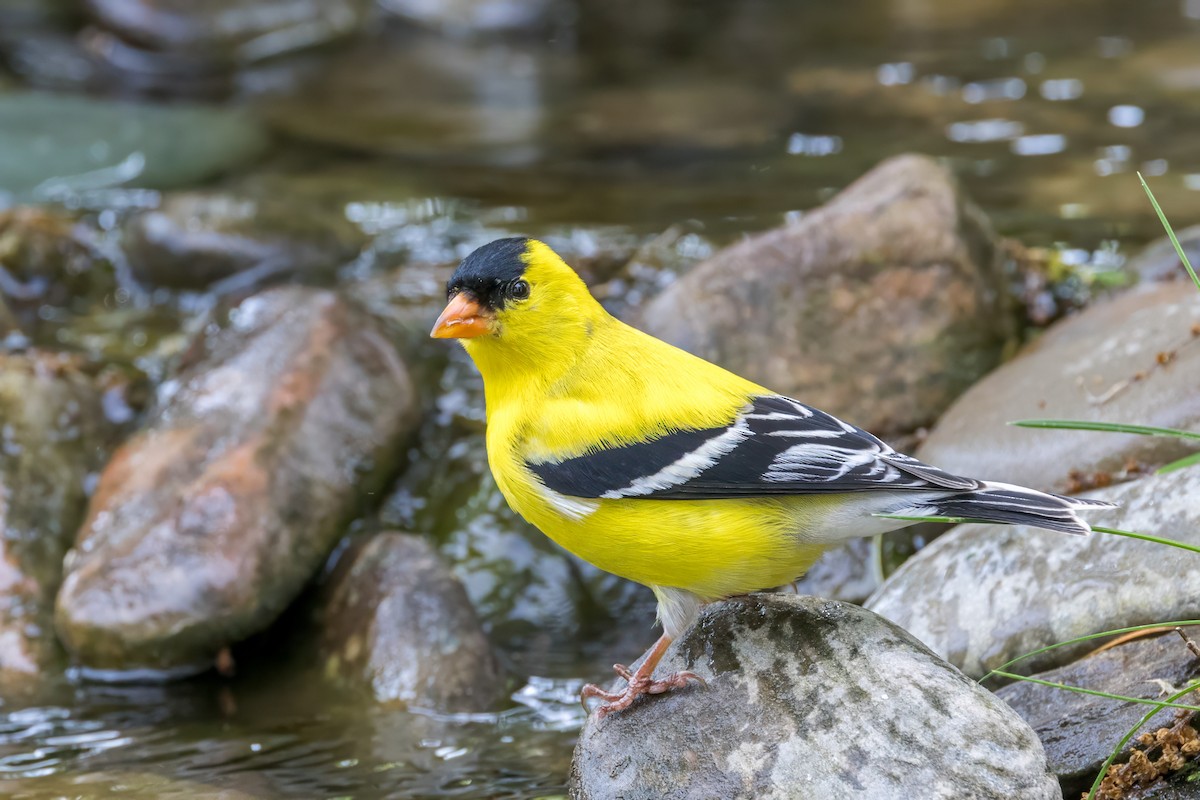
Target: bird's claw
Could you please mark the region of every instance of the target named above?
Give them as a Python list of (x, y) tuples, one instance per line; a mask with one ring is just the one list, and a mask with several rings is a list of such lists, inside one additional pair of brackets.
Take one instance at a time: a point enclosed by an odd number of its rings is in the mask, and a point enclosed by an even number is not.
[(690, 681), (694, 681), (707, 688), (707, 681), (695, 672), (685, 671), (673, 673), (660, 680), (655, 680), (648, 676), (638, 676), (623, 665), (616, 664), (613, 670), (628, 682), (624, 690), (620, 692), (608, 692), (593, 684), (588, 684), (583, 687), (580, 694), (581, 703), (587, 708), (587, 701), (594, 698), (600, 699), (603, 703), (595, 709), (599, 720), (611, 713), (624, 710), (632, 705), (635, 700), (643, 695), (657, 695), (686, 686)]

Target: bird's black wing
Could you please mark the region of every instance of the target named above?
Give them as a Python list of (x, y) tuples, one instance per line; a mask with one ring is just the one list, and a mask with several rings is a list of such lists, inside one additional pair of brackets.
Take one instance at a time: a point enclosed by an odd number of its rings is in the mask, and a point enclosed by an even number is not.
[(756, 397), (727, 427), (676, 431), (647, 441), (591, 451), (562, 461), (527, 462), (527, 466), (550, 490), (564, 495), (585, 498), (707, 499), (888, 490), (938, 490), (968, 491), (982, 487), (981, 482), (952, 475), (897, 452), (870, 433), (790, 398), (776, 395)]

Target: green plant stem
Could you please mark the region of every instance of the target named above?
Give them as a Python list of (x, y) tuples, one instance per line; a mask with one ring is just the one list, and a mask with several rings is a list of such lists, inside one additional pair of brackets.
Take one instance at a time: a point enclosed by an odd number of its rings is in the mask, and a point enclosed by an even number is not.
[(1200, 712), (1200, 706), (1128, 696), (1088, 689), (1081, 687), (995, 670), (991, 674), (1016, 680), (1077, 693), (1126, 702), (1147, 705), (1153, 705), (1160, 708), (1167, 707)]
[(1196, 553), (1200, 553), (1200, 546), (1193, 545), (1176, 540), (1144, 534), (1099, 526), (1091, 526), (1094, 532), (1102, 533), (1136, 539), (1169, 546)]
[(1176, 252), (1195, 285), (1200, 289), (1200, 278), (1192, 266), (1184, 250), (1176, 236), (1166, 216), (1139, 170), (1137, 174), (1138, 178), (1170, 240), (1175, 248)]
[(1053, 429), (1099, 431), (1200, 440), (1200, 432), (1131, 424), (1078, 420), (1031, 419), (1014, 421), (1007, 424), (1019, 427)]
[(1160, 628), (1190, 627), (1200, 625), (1200, 620), (1175, 620), (1114, 629), (1081, 636), (1043, 647), (1017, 657), (1008, 661), (981, 677), (978, 682), (983, 683), (993, 676), (1026, 659), (1057, 649), (1092, 640), (1111, 637), (1124, 634)]

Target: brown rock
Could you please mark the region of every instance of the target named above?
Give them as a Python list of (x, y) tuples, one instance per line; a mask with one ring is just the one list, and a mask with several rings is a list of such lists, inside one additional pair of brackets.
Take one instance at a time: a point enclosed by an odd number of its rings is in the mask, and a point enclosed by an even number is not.
[(1008, 423), (1024, 419), (1068, 419), (1161, 426), (1193, 430), (1200, 426), (1200, 338), (1191, 328), (1200, 323), (1200, 294), (1189, 284), (1176, 282), (1126, 293), (1057, 324), (1015, 358), (975, 385), (945, 413), (916, 455), (949, 471), (1056, 491), (1076, 491), (1122, 480), (1189, 454), (1196, 445), (1169, 438), (1090, 432), (1017, 428)]
[(449, 711), (485, 710), (503, 694), (505, 681), (464, 588), (425, 541), (412, 535), (386, 533), (377, 535), (343, 555), (335, 572), (322, 591), (318, 615), (321, 660), (327, 677), (352, 688), (367, 689), (376, 701)]
[(86, 507), (86, 475), (101, 464), (106, 444), (114, 429), (105, 419), (99, 392), (71, 357), (32, 352), (24, 355), (0, 354), (0, 692), (7, 693), (30, 685), (46, 670), (60, 663), (61, 652), (52, 634), (54, 594), (61, 578), (62, 560)]
[(147, 427), (117, 451), (103, 473), (73, 551), (67, 557), (67, 575), (57, 601), (57, 628), (72, 655), (86, 666), (100, 669), (191, 667), (211, 660), (221, 647), (262, 629), (290, 602), (325, 557), (360, 500), (373, 493), (392, 470), (404, 439), (418, 421), (414, 386), (393, 349), (361, 312), (334, 293), (293, 287), (257, 294), (227, 311), (192, 348), (174, 378), (165, 385)]
[(767, 386), (833, 412), (883, 435), (909, 431), (932, 421), (942, 409), (999, 360), (1003, 345), (1014, 333), (1013, 315), (1004, 293), (993, 235), (983, 215), (960, 194), (949, 174), (931, 159), (904, 155), (885, 162), (822, 207), (806, 215), (796, 224), (764, 233), (723, 250), (673, 284), (647, 305), (639, 317), (641, 328)]

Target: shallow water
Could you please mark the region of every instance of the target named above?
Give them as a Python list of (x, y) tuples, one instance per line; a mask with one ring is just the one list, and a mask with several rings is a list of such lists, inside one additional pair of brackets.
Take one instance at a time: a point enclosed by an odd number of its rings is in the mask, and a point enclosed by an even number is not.
[[(540, 33), (472, 40), (416, 33), (390, 20), (354, 42), (252, 65), (225, 81), (170, 80), (148, 93), (156, 97), (185, 95), (246, 108), (271, 126), (275, 143), (263, 158), (219, 180), (220, 185), (251, 196), (286, 196), (348, 218), (374, 239), (366, 254), (339, 277), (360, 282), (407, 260), (444, 264), (503, 231), (559, 234), (583, 252), (629, 249), (675, 225), (671, 241), (681, 264), (703, 257), (710, 246), (796, 218), (888, 155), (914, 150), (945, 157), (1002, 232), (1032, 244), (1058, 246), (1072, 263), (1110, 264), (1160, 232), (1132, 172), (1141, 169), (1180, 228), (1200, 212), (1200, 46), (1200, 4), (1194, 0), (844, 0), (840, 3), (587, 1), (554, 16)], [(207, 679), (159, 687), (103, 686), (77, 681), (0, 710), (0, 794), (15, 797), (200, 797), (229, 789), (260, 797), (549, 798), (562, 795), (573, 737), (583, 717), (574, 699), (581, 681), (601, 678), (615, 654), (598, 629), (618, 625), (599, 608), (591, 620), (569, 620), (539, 638), (525, 626), (488, 619), (510, 665), (527, 678), (515, 679), (510, 710), (466, 718), (415, 712), (363, 711), (361, 703), (300, 683), (282, 683), (250, 657), (236, 680)], [(97, 307), (47, 309), (42, 339), (161, 378), (163, 361), (184, 344), (176, 329), (195, 320), (210, 296), (143, 292), (130, 284), (115, 253), (116, 282)], [(384, 521), (430, 531), (443, 540), (480, 484), (445, 470), (482, 468), (466, 449), (478, 444), (478, 386), (450, 374), (440, 414), (416, 448), (406, 487), (384, 510)], [(62, 27), (34, 25), (27, 36), (5, 12), (33, 5), (0, 0), (1, 37), (14, 84), (124, 96), (146, 93), (138, 75), (87, 77), (62, 67)], [(78, 187), (64, 201), (94, 211), (101, 230), (115, 230), (128, 208), (156, 204), (159, 195), (122, 186)], [(602, 605), (638, 606), (618, 586), (586, 573), (577, 580)], [(649, 617), (624, 624), (650, 640)], [(457, 441), (448, 463), (431, 465), (432, 456)], [(533, 547), (513, 575), (540, 562)]]

